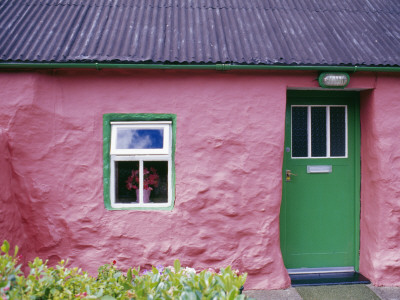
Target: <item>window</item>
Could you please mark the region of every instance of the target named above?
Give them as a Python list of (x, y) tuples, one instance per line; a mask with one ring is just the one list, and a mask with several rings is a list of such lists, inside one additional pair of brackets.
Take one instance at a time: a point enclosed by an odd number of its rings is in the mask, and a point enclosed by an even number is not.
[(316, 105), (300, 106), (294, 105), (292, 108), (292, 158), (342, 158), (347, 157), (347, 106), (330, 106)]
[(105, 114), (104, 118), (104, 192), (105, 206), (110, 209), (172, 209), (174, 197), (174, 144), (176, 116), (167, 114)]

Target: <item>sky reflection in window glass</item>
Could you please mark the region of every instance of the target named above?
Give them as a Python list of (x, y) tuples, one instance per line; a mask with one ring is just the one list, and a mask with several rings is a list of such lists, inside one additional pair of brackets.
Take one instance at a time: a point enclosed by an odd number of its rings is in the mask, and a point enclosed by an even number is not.
[(117, 149), (163, 149), (163, 129), (134, 129), (118, 128), (117, 133)]

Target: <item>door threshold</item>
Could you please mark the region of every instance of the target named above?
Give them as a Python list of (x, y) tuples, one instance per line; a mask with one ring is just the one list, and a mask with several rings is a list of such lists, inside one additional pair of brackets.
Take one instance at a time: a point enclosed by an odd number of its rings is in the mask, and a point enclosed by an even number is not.
[(287, 269), (289, 275), (294, 274), (311, 274), (318, 273), (316, 274), (333, 273), (340, 273), (351, 272), (355, 272), (355, 271), (354, 267), (328, 267), (326, 268), (303, 268), (291, 269)]
[(316, 273), (315, 271), (312, 273), (293, 273), (289, 274), (291, 280), (291, 284), (293, 287), (304, 286), (336, 285), (361, 284), (369, 284), (370, 282), (367, 278), (353, 269), (353, 271), (341, 272), (336, 271), (332, 272), (328, 272)]

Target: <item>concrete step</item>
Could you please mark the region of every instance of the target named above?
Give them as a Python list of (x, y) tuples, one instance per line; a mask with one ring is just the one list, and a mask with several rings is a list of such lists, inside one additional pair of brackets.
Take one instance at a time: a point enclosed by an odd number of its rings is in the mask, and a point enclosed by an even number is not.
[(294, 287), (284, 290), (245, 290), (243, 293), (253, 299), (260, 300), (337, 300), (400, 300), (400, 287), (376, 287), (370, 284), (369, 285), (357, 284), (355, 285), (340, 285), (318, 286), (306, 286), (294, 288)]

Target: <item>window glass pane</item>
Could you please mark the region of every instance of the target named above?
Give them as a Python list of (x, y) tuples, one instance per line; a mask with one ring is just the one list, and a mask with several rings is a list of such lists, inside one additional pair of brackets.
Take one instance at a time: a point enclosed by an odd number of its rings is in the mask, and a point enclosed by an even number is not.
[(148, 129), (126, 128), (117, 128), (117, 143), (116, 148), (119, 149), (163, 149), (163, 132), (164, 132), (162, 128), (158, 129)]
[(144, 175), (143, 174), (144, 186), (143, 194), (145, 202), (147, 194), (149, 194), (149, 203), (168, 203), (168, 161), (144, 161), (143, 165), (143, 169)]
[(330, 136), (331, 142), (330, 140), (331, 145), (330, 146), (331, 156), (335, 157), (340, 156), (345, 156), (346, 132), (345, 107), (330, 107)]
[(324, 157), (327, 155), (326, 150), (326, 107), (311, 107), (311, 157)]
[(292, 107), (292, 157), (307, 157), (308, 155), (307, 122), (307, 107)]
[[(139, 185), (138, 181), (139, 181), (138, 173), (139, 167), (139, 161), (115, 161), (115, 203), (129, 203), (136, 202), (136, 190)], [(134, 179), (132, 175), (132, 171), (136, 175)]]

